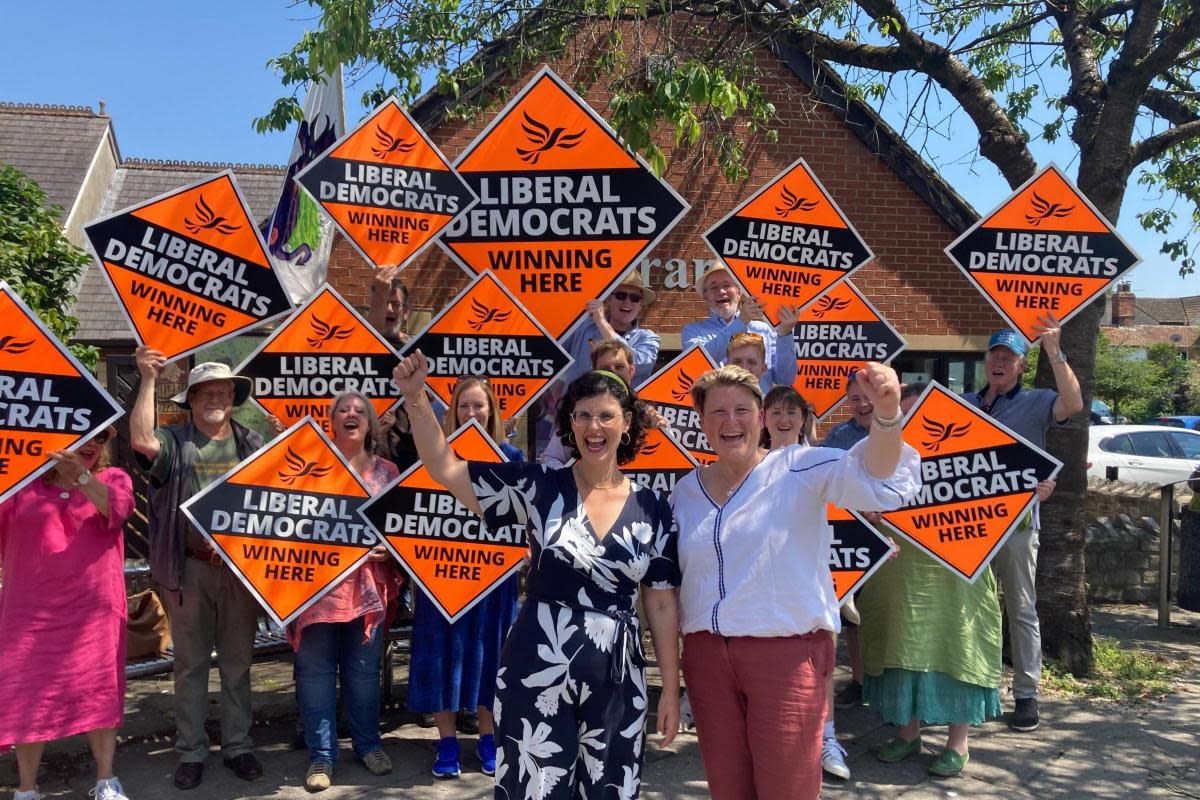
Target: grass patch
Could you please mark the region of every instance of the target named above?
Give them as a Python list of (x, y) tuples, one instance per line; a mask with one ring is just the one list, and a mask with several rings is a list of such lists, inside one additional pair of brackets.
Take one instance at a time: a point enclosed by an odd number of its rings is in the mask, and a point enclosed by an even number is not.
[(1160, 699), (1174, 691), (1176, 679), (1190, 667), (1191, 661), (1185, 658), (1178, 659), (1141, 649), (1122, 649), (1116, 639), (1096, 637), (1093, 643), (1095, 666), (1093, 675), (1082, 679), (1076, 678), (1067, 670), (1052, 659), (1047, 659), (1043, 671), (1042, 685), (1050, 692), (1066, 697), (1100, 699), (1131, 703)]

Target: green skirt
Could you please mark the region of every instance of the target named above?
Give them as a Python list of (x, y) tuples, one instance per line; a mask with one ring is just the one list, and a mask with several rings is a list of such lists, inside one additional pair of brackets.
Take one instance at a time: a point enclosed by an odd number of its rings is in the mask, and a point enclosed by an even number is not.
[(978, 724), (1001, 715), (998, 689), (962, 682), (942, 672), (917, 672), (899, 668), (885, 668), (880, 676), (864, 675), (863, 698), (888, 723), (902, 727), (915, 717), (927, 724)]

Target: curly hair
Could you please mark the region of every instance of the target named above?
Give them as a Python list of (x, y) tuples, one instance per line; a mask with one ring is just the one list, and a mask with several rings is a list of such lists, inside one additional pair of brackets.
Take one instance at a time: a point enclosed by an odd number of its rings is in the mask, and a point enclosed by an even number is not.
[(560, 439), (567, 452), (577, 460), (581, 455), (574, 436), (571, 416), (579, 400), (607, 394), (617, 400), (623, 412), (629, 415), (628, 441), (620, 441), (617, 450), (617, 461), (620, 466), (629, 463), (643, 447), (645, 436), (645, 426), (636, 397), (623, 381), (608, 374), (593, 371), (584, 374), (570, 384), (559, 406), (556, 419)]

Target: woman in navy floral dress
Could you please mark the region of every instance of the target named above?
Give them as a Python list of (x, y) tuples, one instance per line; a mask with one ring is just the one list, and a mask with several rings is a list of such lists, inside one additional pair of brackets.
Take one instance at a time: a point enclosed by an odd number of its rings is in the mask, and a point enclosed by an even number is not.
[(498, 750), (496, 800), (560, 800), (638, 797), (648, 696), (635, 606), (640, 586), (644, 588), (645, 607), (663, 683), (656, 719), (664, 747), (672, 740), (679, 723), (676, 535), (667, 498), (627, 480), (618, 467), (632, 459), (642, 444), (643, 432), (633, 395), (624, 382), (612, 373), (590, 372), (571, 384), (560, 406), (558, 429), (576, 464), (555, 470), (532, 464), (459, 462), (448, 449), (423, 390), (428, 364), (419, 351), (399, 363), (392, 377), (404, 393), (417, 447), (429, 473), (467, 507), (483, 516), (488, 530), (527, 537), (531, 553), (526, 599), (502, 651), (494, 709)]

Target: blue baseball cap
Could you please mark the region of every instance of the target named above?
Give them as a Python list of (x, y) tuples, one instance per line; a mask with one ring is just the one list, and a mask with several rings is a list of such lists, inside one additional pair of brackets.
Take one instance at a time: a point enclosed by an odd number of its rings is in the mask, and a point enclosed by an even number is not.
[(995, 333), (989, 339), (987, 350), (989, 351), (996, 347), (1001, 346), (1008, 348), (1019, 357), (1023, 357), (1027, 355), (1028, 351), (1028, 346), (1023, 338), (1018, 334), (1011, 330), (1003, 330)]

